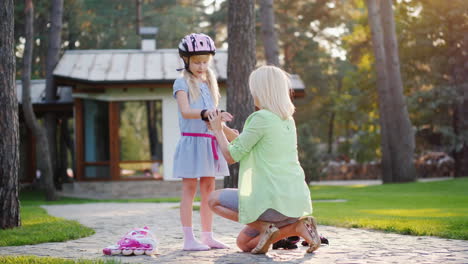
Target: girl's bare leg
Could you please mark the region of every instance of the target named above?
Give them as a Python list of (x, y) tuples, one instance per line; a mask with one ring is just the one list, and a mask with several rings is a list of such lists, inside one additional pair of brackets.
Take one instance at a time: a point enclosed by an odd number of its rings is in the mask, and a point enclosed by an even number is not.
[(213, 213), (210, 208), (208, 202), (210, 194), (214, 191), (215, 185), (215, 177), (202, 177), (200, 180), (201, 205), (200, 212), (201, 216), (202, 232), (201, 240), (203, 243), (211, 248), (228, 248), (230, 247), (221, 242), (214, 239), (212, 231)]
[(201, 204), (200, 211), (202, 230), (204, 232), (210, 232), (212, 231), (212, 227), (213, 213), (209, 207), (208, 204), (208, 200), (210, 193), (214, 192), (215, 185), (215, 181), (214, 177), (201, 177), (200, 180), (200, 184)]
[(208, 250), (211, 248), (199, 242), (194, 236), (192, 226), (192, 214), (193, 200), (196, 192), (197, 184), (197, 179), (192, 179), (184, 178), (183, 181), (182, 193), (182, 197), (180, 205), (180, 215), (182, 227), (184, 235), (184, 244), (183, 249), (191, 251)]

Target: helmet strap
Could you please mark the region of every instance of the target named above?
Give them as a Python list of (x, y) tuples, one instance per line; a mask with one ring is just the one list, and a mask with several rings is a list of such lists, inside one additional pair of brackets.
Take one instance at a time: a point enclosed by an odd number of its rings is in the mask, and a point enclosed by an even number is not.
[(192, 74), (193, 76), (193, 74), (189, 68), (190, 62), (190, 56), (187, 56), (187, 62), (186, 64), (184, 60), (185, 68), (185, 70)]

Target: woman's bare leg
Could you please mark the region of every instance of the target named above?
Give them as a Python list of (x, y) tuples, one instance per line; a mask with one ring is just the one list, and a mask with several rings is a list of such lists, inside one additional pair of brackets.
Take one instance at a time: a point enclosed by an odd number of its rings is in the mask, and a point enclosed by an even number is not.
[[(239, 234), (237, 242), (238, 246), (244, 251), (248, 249), (251, 250), (257, 247), (253, 253), (265, 253), (274, 238), (277, 234), (277, 229), (267, 222), (261, 221), (256, 221), (248, 224), (249, 229), (245, 229)], [(212, 210), (217, 214), (225, 218), (238, 222), (238, 212), (226, 207), (222, 205), (219, 198), (222, 190), (218, 190), (211, 193), (209, 200), (209, 205)], [(253, 240), (252, 236), (257, 237)], [(247, 235), (243, 234), (247, 232)]]
[[(305, 239), (309, 243), (310, 247), (308, 250), (309, 253), (317, 249), (320, 245), (320, 239), (316, 230), (315, 222), (313, 222), (313, 226), (310, 227), (311, 231), (308, 231), (307, 225), (311, 225), (312, 221), (307, 220), (310, 218), (304, 218), (292, 224), (283, 227), (279, 229), (272, 242), (273, 243), (290, 236), (299, 236)], [(270, 227), (270, 223), (262, 221), (254, 221), (256, 222), (249, 223), (239, 234), (237, 238), (237, 245), (243, 252), (251, 252), (258, 244), (261, 238), (260, 234)], [(222, 190), (218, 190), (211, 193), (208, 203), (213, 212), (225, 218), (238, 222), (238, 212), (230, 209), (221, 205), (219, 201), (219, 196)]]
[(219, 196), (222, 190), (216, 190), (211, 193), (208, 200), (208, 204), (212, 211), (217, 214), (223, 217), (233, 221), (238, 222), (238, 212), (223, 206), (221, 204), (219, 200)]
[[(310, 246), (307, 252), (310, 253), (316, 250), (320, 245), (320, 238), (316, 230), (316, 225), (309, 219), (305, 218), (300, 220), (295, 223), (285, 226), (279, 229), (278, 233), (272, 243), (279, 241), (281, 239), (292, 236), (300, 236), (308, 242)], [(240, 249), (245, 252), (250, 252), (258, 245), (260, 237), (260, 230), (258, 226), (255, 228), (248, 224), (239, 234), (237, 240), (237, 244)], [(311, 231), (308, 231), (307, 225), (311, 225), (310, 227)]]

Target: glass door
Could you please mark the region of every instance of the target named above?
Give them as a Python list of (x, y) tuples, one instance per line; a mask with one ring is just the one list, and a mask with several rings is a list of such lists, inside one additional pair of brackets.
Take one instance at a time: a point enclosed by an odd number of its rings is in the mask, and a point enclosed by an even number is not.
[(110, 169), (109, 140), (109, 125), (108, 102), (87, 99), (83, 100), (84, 138), (84, 179), (110, 179), (111, 177)]
[(119, 125), (119, 135), (120, 157), (119, 167), (121, 179), (162, 179), (163, 161), (162, 114), (162, 100), (154, 100), (152, 101), (128, 101), (119, 103), (120, 120)]

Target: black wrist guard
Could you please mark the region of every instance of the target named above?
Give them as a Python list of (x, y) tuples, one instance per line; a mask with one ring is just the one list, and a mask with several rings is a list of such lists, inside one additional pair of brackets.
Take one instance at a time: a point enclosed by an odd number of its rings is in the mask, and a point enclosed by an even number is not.
[(201, 119), (204, 121), (208, 121), (210, 120), (206, 117), (204, 117), (204, 115), (207, 110), (208, 109), (203, 109), (200, 113)]

